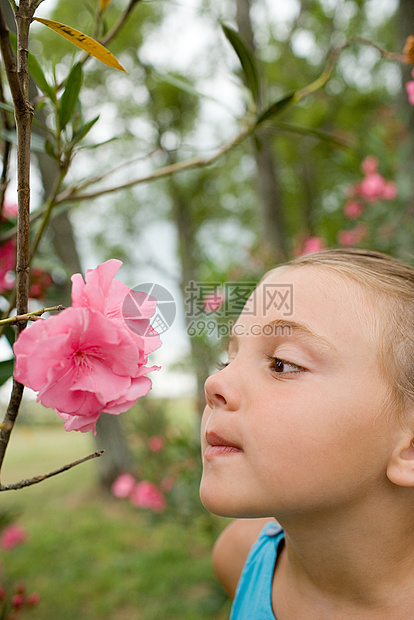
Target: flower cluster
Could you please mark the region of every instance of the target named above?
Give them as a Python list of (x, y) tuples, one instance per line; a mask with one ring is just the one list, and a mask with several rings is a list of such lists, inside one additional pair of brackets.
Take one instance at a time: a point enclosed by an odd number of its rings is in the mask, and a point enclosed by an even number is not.
[(150, 325), (150, 319), (156, 310), (156, 300), (147, 296), (135, 310), (134, 323), (140, 328), (133, 331), (127, 327), (123, 313), (124, 300), (131, 292), (129, 288), (113, 277), (121, 265), (121, 261), (112, 259), (92, 270), (87, 270), (85, 282), (80, 274), (72, 275), (72, 306), (49, 318), (38, 320), (22, 332), (14, 346), (16, 360), (14, 376), (20, 382), (37, 392), (37, 400), (47, 407), (55, 409), (60, 417), (65, 420), (65, 430), (95, 431), (96, 423), (102, 412), (116, 415), (126, 411), (141, 397), (151, 389), (151, 381), (146, 375), (159, 367), (146, 367), (148, 354), (157, 349), (161, 344), (160, 338)]
[[(115, 497), (120, 498), (129, 498), (132, 505), (144, 509), (148, 509), (159, 513), (164, 511), (166, 507), (166, 499), (161, 489), (150, 482), (146, 481), (141, 481), (137, 482), (131, 474), (125, 473), (119, 476), (112, 486), (112, 492)], [(170, 490), (169, 488), (164, 490)]]
[(7, 592), (3, 586), (0, 586), (0, 602), (3, 605), (1, 618), (5, 620), (17, 620), (19, 613), (24, 609), (36, 607), (40, 599), (40, 595), (36, 592), (30, 594), (26, 594), (26, 587), (24, 583), (19, 583), (8, 601), (8, 597)]
[[(39, 594), (35, 592), (28, 594), (26, 592), (26, 585), (20, 582), (16, 587), (11, 590), (0, 584), (0, 617), (5, 620), (15, 620), (23, 609), (34, 607), (39, 602), (40, 598)], [(27, 532), (23, 527), (15, 523), (11, 523), (2, 529), (0, 536), (0, 546), (2, 550), (9, 551), (27, 540)]]
[[(348, 199), (344, 206), (344, 214), (350, 220), (356, 220), (364, 213), (366, 206), (378, 201), (392, 201), (398, 196), (398, 190), (396, 184), (392, 181), (386, 180), (378, 171), (378, 158), (373, 155), (369, 155), (362, 161), (361, 168), (363, 175), (362, 181), (350, 187), (348, 191)], [(353, 246), (358, 244), (365, 238), (368, 233), (368, 226), (363, 222), (359, 222), (351, 229), (338, 231), (337, 241), (342, 246)]]
[(26, 541), (27, 537), (26, 530), (22, 527), (16, 524), (12, 523), (3, 529), (0, 535), (0, 547), (4, 550), (8, 550), (13, 548)]

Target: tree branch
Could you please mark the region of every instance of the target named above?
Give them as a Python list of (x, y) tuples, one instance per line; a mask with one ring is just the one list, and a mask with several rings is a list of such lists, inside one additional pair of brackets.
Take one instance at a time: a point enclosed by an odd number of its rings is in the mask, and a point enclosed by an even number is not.
[(118, 21), (106, 35), (106, 36), (100, 39), (100, 43), (105, 46), (116, 36), (121, 29), (125, 23), (129, 15), (132, 11), (136, 4), (137, 4), (142, 0), (131, 0), (128, 6), (120, 17)]
[(135, 186), (136, 185), (172, 175), (172, 174), (194, 168), (204, 167), (212, 164), (222, 156), (243, 141), (246, 137), (252, 133), (254, 126), (248, 124), (232, 140), (225, 144), (213, 155), (207, 158), (197, 157), (163, 167), (144, 177), (138, 178), (120, 185), (87, 194), (77, 194), (73, 188), (69, 188), (57, 196), (56, 200), (58, 204), (67, 201), (78, 201), (95, 198), (110, 193)]
[(59, 312), (65, 309), (65, 306), (61, 305), (50, 307), (31, 312), (21, 315), (17, 315), (7, 318), (0, 320), (0, 325), (10, 325), (17, 324), (23, 321), (26, 322), (31, 320), (35, 320), (43, 314), (49, 312), (57, 311)]
[(29, 479), (24, 479), (19, 482), (15, 483), (0, 485), (0, 491), (15, 490), (19, 489), (36, 484), (53, 476), (57, 475), (74, 467), (89, 460), (102, 456), (104, 454), (104, 450), (99, 450), (87, 456), (63, 466), (53, 471), (46, 474), (36, 476)]

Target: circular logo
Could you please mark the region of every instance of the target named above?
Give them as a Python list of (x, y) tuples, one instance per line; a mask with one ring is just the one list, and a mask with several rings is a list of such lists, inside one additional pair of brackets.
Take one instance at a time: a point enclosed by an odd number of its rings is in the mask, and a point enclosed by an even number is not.
[[(148, 337), (159, 335), (167, 331), (174, 321), (176, 314), (176, 304), (172, 295), (167, 289), (160, 285), (155, 283), (143, 283), (131, 289), (124, 299), (122, 307), (122, 314), (126, 325), (133, 331), (141, 336)], [(155, 313), (153, 312), (155, 301), (156, 305)]]

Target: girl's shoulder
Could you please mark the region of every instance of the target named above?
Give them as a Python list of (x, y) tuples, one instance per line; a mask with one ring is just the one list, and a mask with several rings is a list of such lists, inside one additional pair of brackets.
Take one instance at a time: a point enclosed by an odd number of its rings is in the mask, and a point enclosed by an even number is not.
[(226, 591), (232, 599), (234, 598), (240, 578), (247, 560), (252, 549), (256, 543), (262, 540), (269, 528), (277, 528), (281, 532), (280, 526), (273, 520), (267, 518), (265, 519), (239, 519), (234, 521), (225, 529), (217, 540), (213, 550), (213, 567), (218, 579)]

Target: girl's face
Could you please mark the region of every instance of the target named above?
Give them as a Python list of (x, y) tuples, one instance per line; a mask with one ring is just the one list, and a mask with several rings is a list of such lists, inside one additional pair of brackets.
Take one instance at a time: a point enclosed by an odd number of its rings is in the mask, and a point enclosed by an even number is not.
[[(228, 365), (208, 378), (205, 385), (207, 404), (203, 417), (202, 430), (203, 474), (200, 491), (202, 502), (211, 512), (236, 517), (286, 516), (332, 510), (366, 501), (367, 497), (390, 484), (385, 473), (399, 424), (389, 415), (380, 413), (390, 388), (381, 374), (375, 337), (375, 314), (361, 287), (325, 268), (286, 268), (272, 272), (257, 288), (234, 327), (228, 353)], [(286, 285), (294, 285), (289, 316), (277, 290), (285, 294)]]

